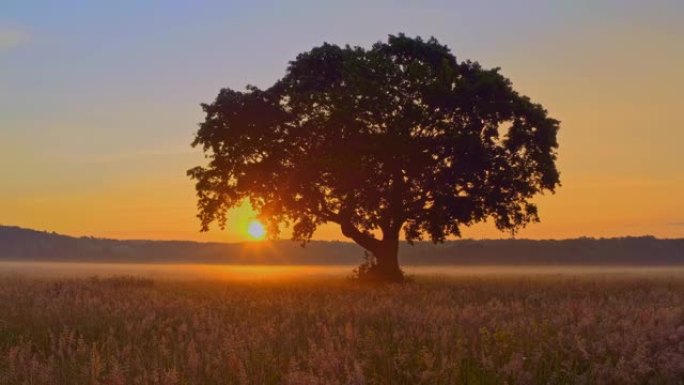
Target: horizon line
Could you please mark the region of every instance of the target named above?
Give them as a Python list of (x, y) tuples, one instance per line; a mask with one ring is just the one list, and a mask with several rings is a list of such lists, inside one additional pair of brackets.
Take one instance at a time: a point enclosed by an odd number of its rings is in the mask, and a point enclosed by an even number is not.
[[(201, 241), (185, 239), (155, 239), (133, 238), (113, 238), (88, 235), (77, 235), (62, 233), (51, 230), (43, 230), (13, 225), (8, 225), (0, 223), (0, 228), (12, 228), (26, 231), (30, 231), (49, 234), (77, 239), (90, 239), (107, 241), (138, 242), (172, 242), (202, 244), (239, 245), (255, 245), (278, 242), (300, 243), (302, 242), (286, 238), (272, 239), (268, 239), (256, 241), (227, 242), (211, 241)], [(430, 243), (435, 245), (444, 244), (448, 242), (471, 241), (530, 241), (534, 242), (553, 241), (564, 241), (583, 240), (587, 239), (594, 240), (642, 239), (647, 238), (658, 240), (673, 241), (684, 240), (684, 237), (658, 237), (651, 234), (645, 234), (641, 235), (628, 235), (609, 237), (586, 236), (586, 235), (570, 238), (541, 238), (537, 239), (529, 238), (466, 238), (448, 239), (442, 242), (433, 242), (429, 240), (424, 240), (413, 242), (416, 244), (421, 244)], [(312, 239), (305, 243), (320, 242), (329, 242), (357, 244), (350, 240)], [(409, 242), (404, 240), (399, 241), (405, 244)]]

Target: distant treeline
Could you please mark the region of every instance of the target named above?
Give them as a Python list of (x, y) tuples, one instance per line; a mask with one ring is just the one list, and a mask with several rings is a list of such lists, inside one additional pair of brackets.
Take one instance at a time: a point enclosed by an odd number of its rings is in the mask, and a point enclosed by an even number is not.
[[(302, 248), (299, 243), (284, 240), (280, 241), (256, 243), (203, 243), (183, 241), (114, 240), (89, 237), (73, 237), (15, 227), (0, 226), (0, 260), (11, 261), (61, 261), (84, 262), (167, 263), (267, 264), (307, 264), (340, 265), (359, 264), (363, 259), (363, 250), (355, 244), (346, 242), (313, 241)], [(458, 240), (437, 244), (422, 242), (413, 246), (400, 244), (400, 262), (405, 265), (451, 265), (470, 264), (531, 265), (684, 265), (684, 239), (662, 239), (646, 236), (603, 239), (585, 238), (557, 240)]]

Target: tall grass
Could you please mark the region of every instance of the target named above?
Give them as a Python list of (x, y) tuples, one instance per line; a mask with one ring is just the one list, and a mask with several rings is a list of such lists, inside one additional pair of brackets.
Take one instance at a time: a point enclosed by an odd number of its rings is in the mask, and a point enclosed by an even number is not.
[(400, 287), (369, 287), (343, 281), (291, 281), (254, 283), (153, 281), (139, 278), (77, 279), (73, 280), (0, 278), (0, 384), (684, 384), (684, 282), (681, 278), (536, 276), (463, 278), (422, 280)]

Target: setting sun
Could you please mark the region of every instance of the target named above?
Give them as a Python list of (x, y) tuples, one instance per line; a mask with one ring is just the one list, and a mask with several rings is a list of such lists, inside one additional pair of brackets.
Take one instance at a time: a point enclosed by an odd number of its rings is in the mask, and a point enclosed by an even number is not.
[(252, 220), (248, 225), (247, 232), (249, 236), (253, 239), (257, 240), (262, 239), (265, 237), (266, 232), (264, 227), (262, 223), (257, 220)]

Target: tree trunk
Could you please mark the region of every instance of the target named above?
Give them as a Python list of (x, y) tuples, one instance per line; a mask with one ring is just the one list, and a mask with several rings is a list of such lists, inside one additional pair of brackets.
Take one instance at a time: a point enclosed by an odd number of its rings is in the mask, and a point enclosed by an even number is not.
[(360, 231), (352, 224), (348, 221), (341, 221), (341, 227), (342, 233), (353, 240), (359, 245), (372, 254), (375, 258), (375, 264), (370, 265), (362, 264), (359, 268), (359, 278), (367, 279), (375, 281), (400, 283), (404, 281), (404, 277), (403, 273), (399, 267), (398, 260), (399, 228), (389, 228), (383, 231), (383, 239), (379, 240), (368, 234)]
[(401, 283), (404, 279), (403, 273), (399, 267), (398, 260), (398, 239), (384, 240), (381, 247), (373, 254), (376, 258), (377, 264), (375, 267), (376, 278), (381, 281)]

